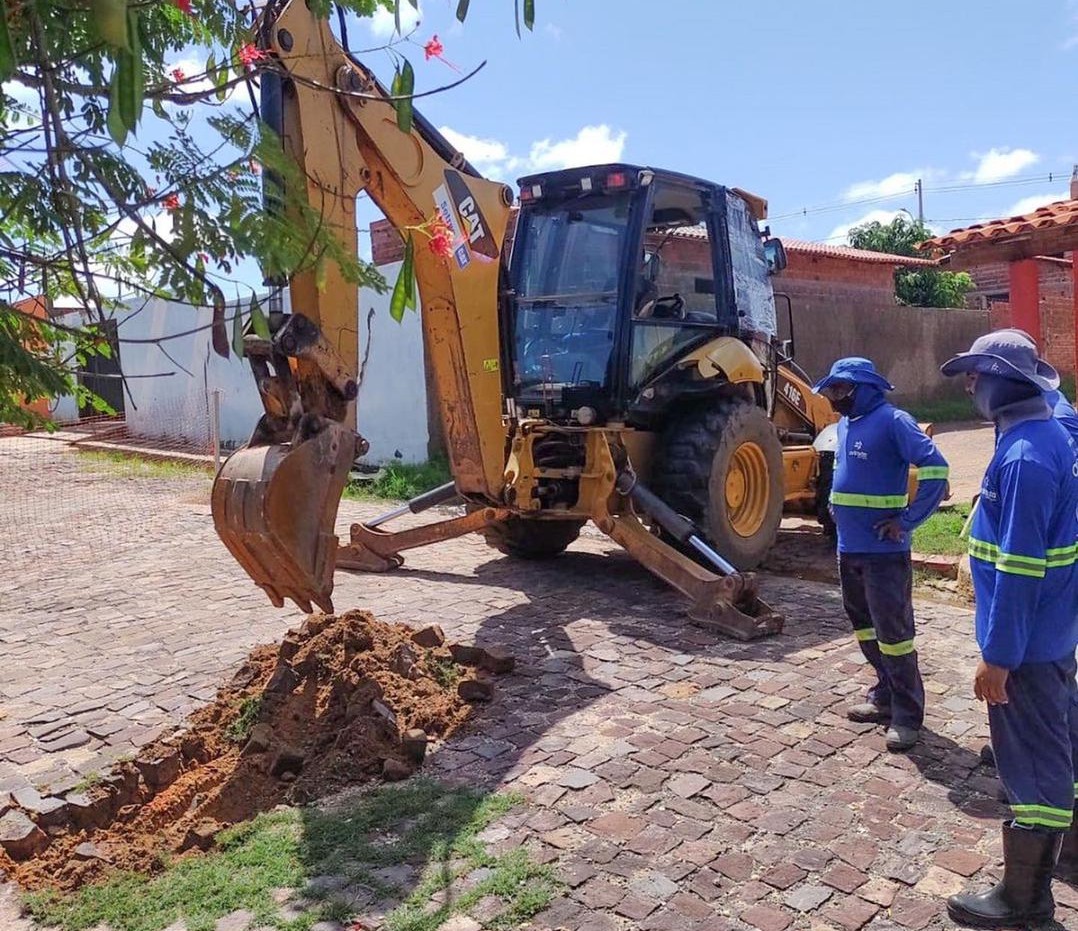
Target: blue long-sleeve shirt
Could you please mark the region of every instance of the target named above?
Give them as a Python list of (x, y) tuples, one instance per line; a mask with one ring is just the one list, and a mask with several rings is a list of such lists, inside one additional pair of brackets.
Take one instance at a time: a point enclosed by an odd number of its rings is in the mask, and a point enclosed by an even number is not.
[(1078, 413), (1060, 390), (1056, 389), (1045, 394), (1045, 399), (1053, 411), (1053, 415), (1066, 429), (1073, 439), (1078, 440)]
[[(909, 551), (912, 531), (931, 515), (946, 493), (948, 464), (931, 439), (918, 426), (910, 415), (887, 403), (882, 392), (868, 385), (858, 385), (853, 412), (839, 421), (831, 507), (838, 533), (838, 550), (843, 553), (888, 553)], [(903, 532), (900, 540), (881, 539), (875, 527), (880, 521), (897, 516)], [(909, 503), (907, 494), (910, 465), (918, 467), (918, 490), (914, 500)]]
[(1078, 639), (1078, 451), (1067, 429), (1057, 418), (1023, 421), (1002, 432), (985, 475), (970, 534), (969, 552), (976, 603), (976, 636), (984, 661), (1011, 670), (1025, 663), (1051, 662), (1074, 654)]

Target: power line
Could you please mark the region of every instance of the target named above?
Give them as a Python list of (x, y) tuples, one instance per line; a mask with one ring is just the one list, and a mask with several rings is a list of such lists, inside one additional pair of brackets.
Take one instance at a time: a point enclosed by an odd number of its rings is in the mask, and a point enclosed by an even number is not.
[(985, 188), (998, 188), (1045, 183), (1057, 183), (1064, 179), (1064, 175), (1053, 171), (1045, 174), (1005, 180), (993, 181), (958, 183), (936, 187), (923, 186), (920, 180), (911, 188), (888, 194), (852, 200), (838, 201), (813, 207), (808, 207), (786, 213), (772, 216), (769, 220), (778, 220), (840, 211), (852, 207), (886, 202), (917, 195), (919, 185), (921, 193), (945, 194)]

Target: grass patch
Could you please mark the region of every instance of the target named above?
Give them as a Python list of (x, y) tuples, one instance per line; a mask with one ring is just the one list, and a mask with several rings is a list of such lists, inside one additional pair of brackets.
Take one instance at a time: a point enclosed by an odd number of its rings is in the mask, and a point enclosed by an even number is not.
[(420, 464), (394, 462), (387, 464), (373, 481), (352, 481), (346, 488), (344, 494), (346, 498), (365, 500), (371, 499), (405, 501), (445, 484), (453, 479), (446, 459), (439, 457)]
[(117, 452), (78, 451), (79, 462), (83, 469), (90, 472), (133, 478), (157, 478), (161, 479), (198, 478), (204, 480), (213, 476), (209, 470), (189, 463), (161, 460), (152, 460)]
[(461, 675), (459, 666), (450, 660), (442, 659), (428, 654), (424, 664), (429, 674), (442, 688), (449, 689), (455, 688)]
[(937, 511), (914, 531), (912, 545), (915, 551), (930, 555), (963, 555), (967, 549), (967, 541), (958, 538), (971, 509), (970, 503), (959, 503), (955, 507)]
[[(521, 847), (500, 856), (489, 854), (476, 835), (520, 802), (515, 795), (479, 793), (419, 779), (392, 786), (382, 786), (329, 812), (313, 809), (280, 809), (220, 834), (218, 848), (209, 854), (174, 862), (154, 878), (126, 874), (68, 896), (42, 892), (28, 897), (27, 905), (35, 920), (70, 931), (83, 931), (103, 922), (116, 931), (159, 931), (181, 918), (190, 931), (211, 931), (218, 918), (242, 907), (255, 915), (254, 925), (289, 931), (306, 931), (320, 920), (347, 921), (354, 912), (350, 897), (311, 887), (304, 895), (313, 904), (302, 916), (285, 921), (271, 895), (277, 888), (303, 888), (315, 876), (341, 876), (352, 896), (367, 889), (371, 898), (390, 898), (401, 903), (386, 916), (386, 931), (434, 931), (452, 915), (465, 912), (486, 896), (496, 896), (503, 907), (483, 926), (496, 931), (512, 931), (547, 906), (558, 888), (550, 867), (535, 864)], [(394, 876), (415, 876), (406, 882)]]
[(240, 705), (237, 716), (228, 726), (225, 731), (226, 738), (232, 742), (238, 744), (246, 743), (252, 729), (256, 723), (261, 709), (261, 696), (248, 696)]
[(976, 412), (968, 396), (963, 395), (959, 397), (941, 399), (907, 406), (902, 405), (917, 422), (924, 423), (975, 422), (985, 419)]

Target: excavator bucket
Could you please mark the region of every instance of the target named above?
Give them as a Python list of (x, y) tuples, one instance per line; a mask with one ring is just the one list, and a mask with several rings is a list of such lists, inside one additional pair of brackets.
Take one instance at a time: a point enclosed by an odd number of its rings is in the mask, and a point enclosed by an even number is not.
[(246, 447), (233, 454), (223, 465), (212, 487), (211, 507), (216, 531), (236, 560), (277, 607), (282, 607), (288, 597), (307, 613), (313, 611), (312, 604), (332, 613), (333, 575), (338, 539), (334, 531), (338, 507), (355, 454), (356, 434), (347, 428), (330, 421), (318, 434), (300, 443)]

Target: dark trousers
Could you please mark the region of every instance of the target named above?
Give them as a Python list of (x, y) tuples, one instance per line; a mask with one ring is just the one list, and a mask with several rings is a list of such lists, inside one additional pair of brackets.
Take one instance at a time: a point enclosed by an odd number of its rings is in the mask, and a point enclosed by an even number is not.
[(912, 600), (912, 566), (909, 552), (869, 554), (839, 553), (839, 568), (844, 607), (851, 621), (862, 652), (875, 671), (878, 683), (869, 692), (869, 700), (883, 708), (890, 706), (893, 724), (920, 729), (924, 716), (925, 694), (914, 641), (915, 627)]
[(988, 706), (991, 738), (998, 774), (1019, 825), (1047, 830), (1065, 830), (1071, 825), (1076, 791), (1075, 780), (1078, 769), (1078, 685), (1075, 681), (1076, 660), (1072, 656), (1056, 662), (1025, 664), (1010, 672), (1006, 687), (1008, 704)]

